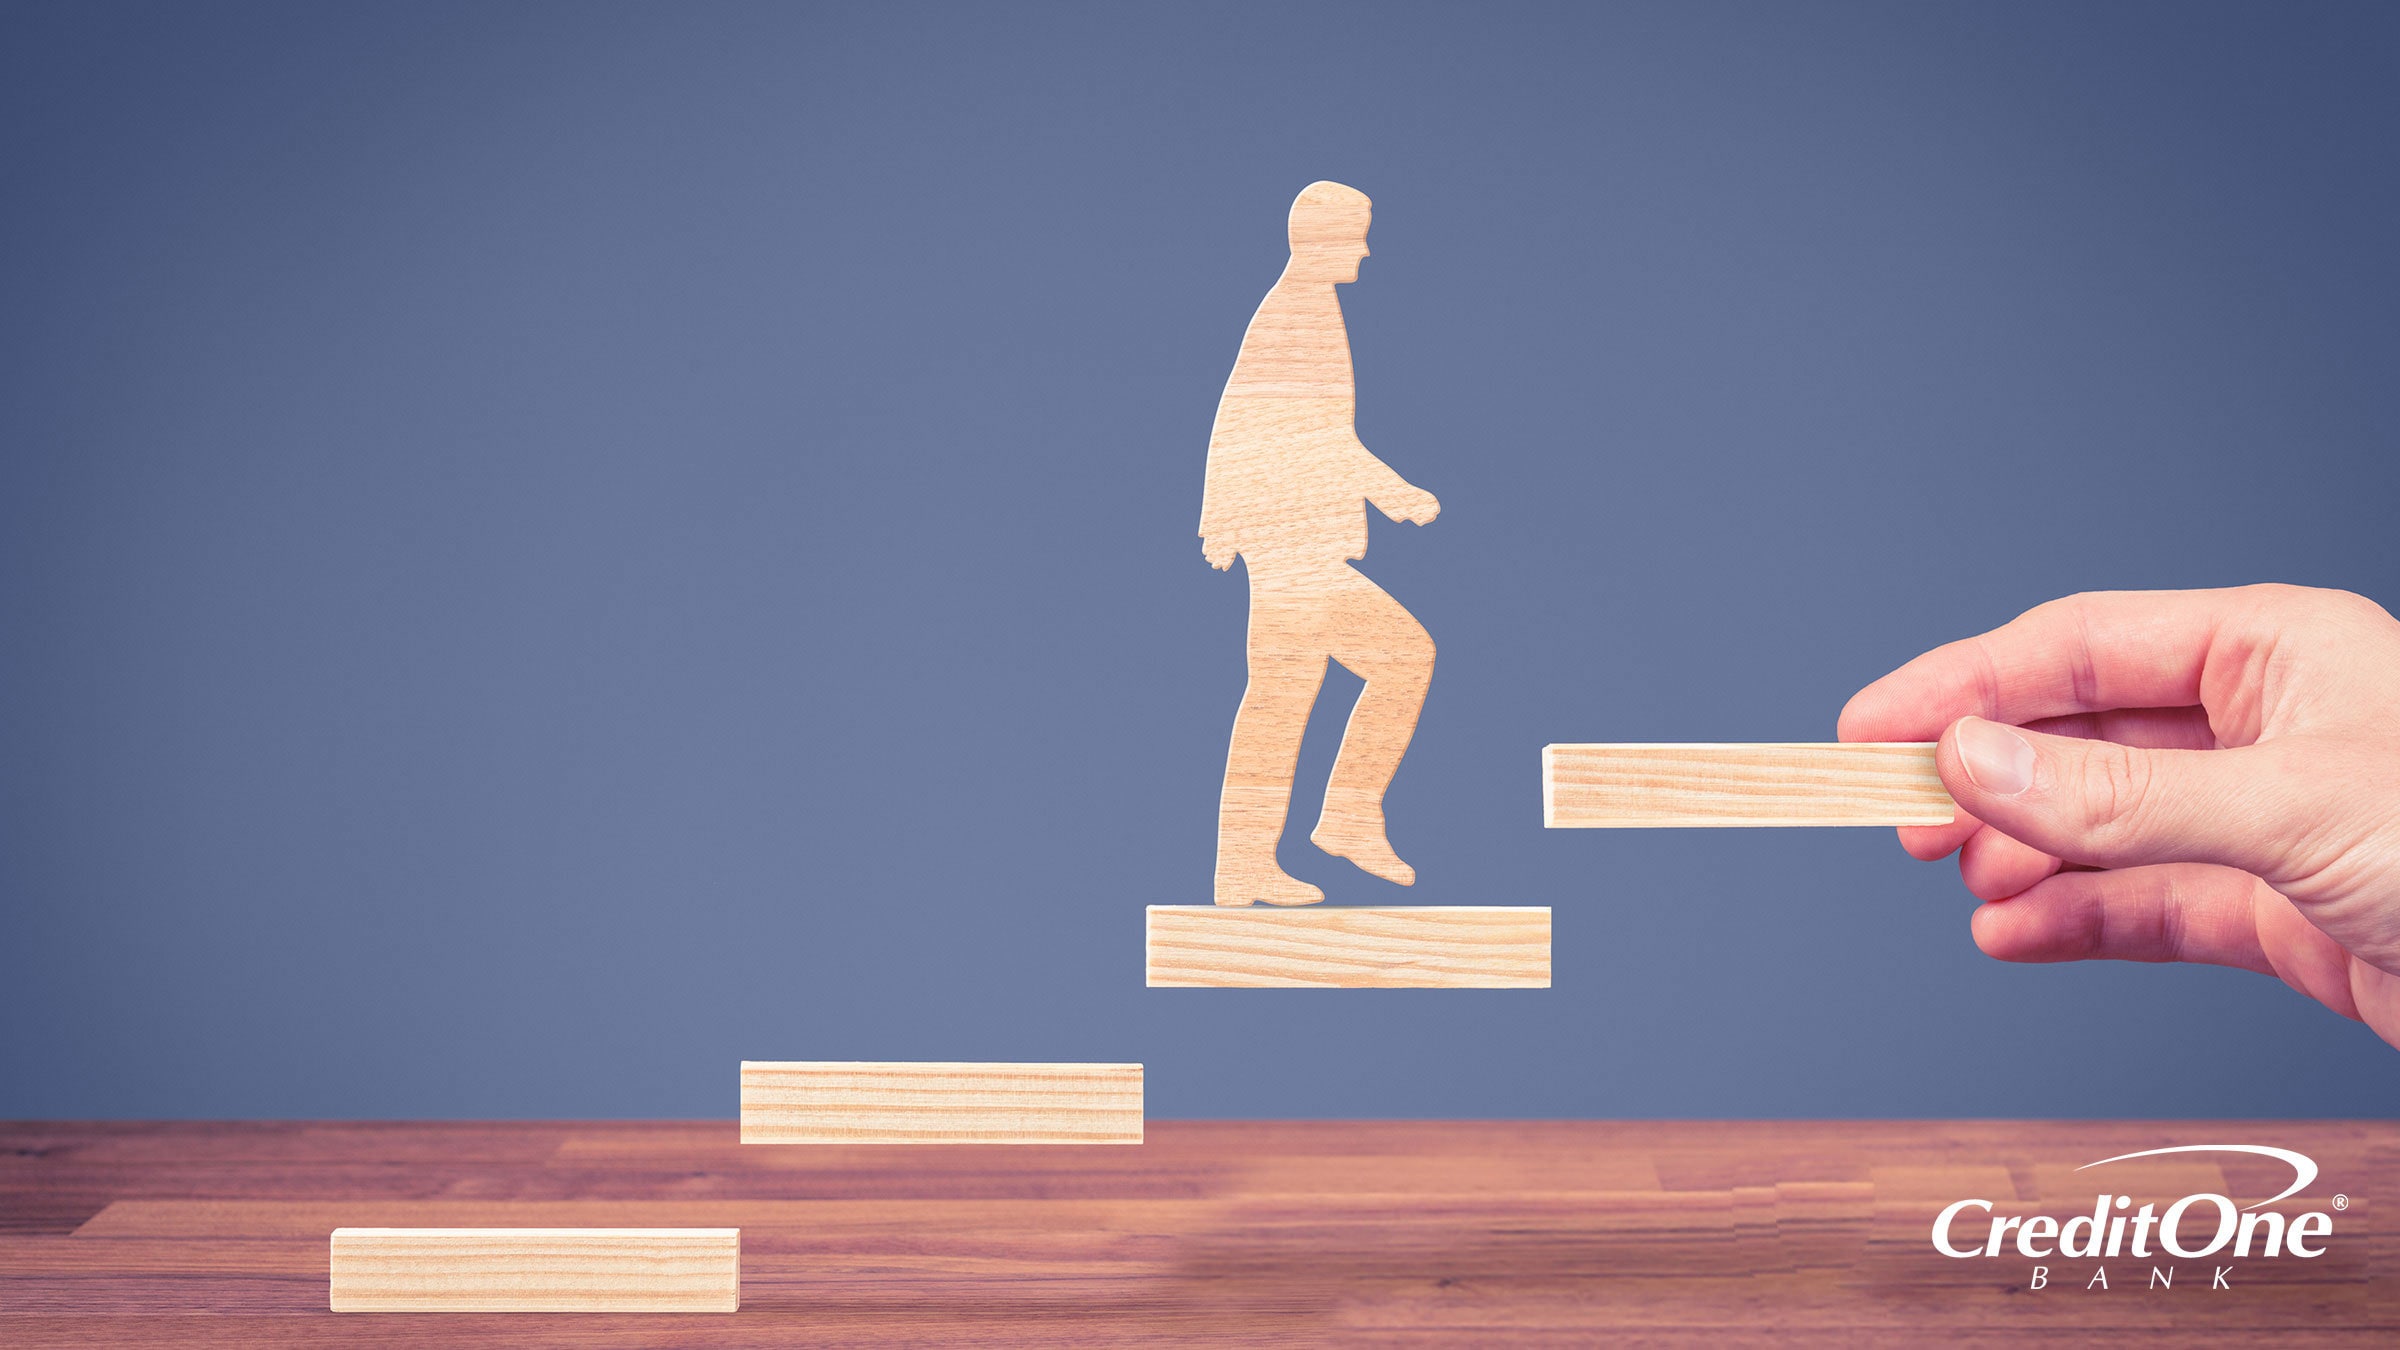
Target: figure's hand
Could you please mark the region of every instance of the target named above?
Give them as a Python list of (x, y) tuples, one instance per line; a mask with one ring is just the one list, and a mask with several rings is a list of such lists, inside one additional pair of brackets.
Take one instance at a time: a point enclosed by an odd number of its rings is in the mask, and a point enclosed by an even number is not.
[(1439, 516), (1440, 504), (1434, 494), (1412, 485), (1408, 485), (1390, 502), (1378, 500), (1377, 504), (1388, 518), (1398, 523), (1430, 524)]
[(1204, 557), (1215, 570), (1228, 570), (1239, 553), (1238, 544), (1230, 538), (1220, 537), (1203, 537), (1202, 542)]
[(2216, 591), (2084, 594), (2041, 606), (1997, 630), (1934, 650), (1862, 690), (1842, 713), (1842, 741), (1939, 740), (1938, 770), (1962, 811), (1952, 826), (1902, 828), (1902, 846), (1924, 860), (1958, 851), (1967, 888), (1985, 901), (1971, 925), (1979, 947), (1998, 959), (2038, 962), (2096, 958), (2206, 962), (2270, 973), (2400, 1047), (2400, 622), (2372, 602), (2346, 592), (2262, 586)]

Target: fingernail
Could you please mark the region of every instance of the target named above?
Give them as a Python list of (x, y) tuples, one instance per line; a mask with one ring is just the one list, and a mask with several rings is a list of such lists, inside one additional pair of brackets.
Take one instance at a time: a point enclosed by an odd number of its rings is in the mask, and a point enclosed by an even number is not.
[(2031, 783), (2036, 755), (2032, 745), (2008, 726), (1969, 716), (1959, 722), (1955, 741), (1969, 777), (1977, 787), (1999, 796), (2014, 796), (2024, 791)]

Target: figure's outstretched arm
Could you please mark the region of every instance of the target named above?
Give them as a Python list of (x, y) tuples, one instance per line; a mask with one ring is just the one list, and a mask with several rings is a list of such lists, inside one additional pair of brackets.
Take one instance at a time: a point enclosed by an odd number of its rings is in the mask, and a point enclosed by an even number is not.
[(1409, 482), (1353, 438), (1362, 478), (1362, 495), (1388, 518), (1398, 523), (1430, 524), (1438, 516), (1441, 505), (1433, 494)]

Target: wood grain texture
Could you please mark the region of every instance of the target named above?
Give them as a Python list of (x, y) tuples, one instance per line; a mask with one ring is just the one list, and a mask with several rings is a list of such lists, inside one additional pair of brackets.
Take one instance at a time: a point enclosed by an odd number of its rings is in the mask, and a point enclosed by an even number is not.
[(1150, 906), (1147, 911), (1146, 984), (1153, 987), (1545, 988), (1551, 983), (1551, 910), (1537, 907), (1347, 907), (1276, 911), (1194, 906)]
[(736, 1228), (420, 1227), (336, 1227), (330, 1240), (330, 1309), (335, 1312), (539, 1313), (734, 1312), (740, 1301), (740, 1231)]
[(1722, 744), (1555, 744), (1543, 750), (1544, 822), (1549, 827), (1736, 827), (1937, 825), (1953, 821), (1957, 807), (1939, 780), (1932, 743), (1726, 743)]
[[(0, 1123), (0, 1344), (16, 1350), (95, 1346), (275, 1347), (439, 1344), (448, 1348), (872, 1345), (1075, 1346), (1154, 1344), (1502, 1346), (1659, 1345), (2326, 1345), (2391, 1346), (2400, 1336), (2400, 1231), (2384, 1201), (2400, 1191), (2400, 1121), (1152, 1122), (1144, 1148), (749, 1148), (729, 1122)], [(2026, 1290), (2027, 1261), (1943, 1259), (1926, 1245), (1930, 1221), (1949, 1200), (1985, 1195), (2011, 1212), (2088, 1213), (2097, 1174), (2076, 1167), (2137, 1149), (2232, 1140), (2297, 1148), (2322, 1167), (2311, 1207), (2348, 1195), (2326, 1257), (2308, 1262), (2243, 1260), (2215, 1293), (2203, 1268), (2185, 1262), (2171, 1292), (2140, 1289), (2146, 1269), (2108, 1261), (2114, 1291), (2084, 1290), (2093, 1262), (2054, 1260), (2047, 1290)], [(328, 1232), (340, 1223), (410, 1226), (740, 1226), (743, 1308), (736, 1316), (476, 1314), (363, 1318), (327, 1312)], [(2148, 1200), (2218, 1183), (2241, 1204), (2273, 1193), (2290, 1174), (2268, 1159), (2221, 1156), (2122, 1163), (2123, 1189)]]
[(890, 1062), (742, 1062), (740, 1077), (741, 1139), (754, 1144), (1136, 1144), (1143, 1140), (1143, 1067), (1138, 1064)]
[(1277, 860), (1302, 740), (1330, 659), (1364, 679), (1330, 775), (1311, 842), (1385, 880), (1413, 885), (1414, 870), (1394, 852), (1386, 837), (1383, 798), (1415, 729), (1436, 656), (1432, 638), (1408, 609), (1349, 564), (1365, 557), (1368, 504), (1395, 521), (1431, 523), (1440, 503), (1365, 448), (1356, 435), (1354, 381), (1349, 341), (1335, 286), (1357, 280), (1371, 218), (1369, 198), (1345, 185), (1320, 181), (1301, 190), (1287, 217), (1290, 260), (1252, 317), (1222, 394), (1209, 443), (1199, 534), (1205, 559), (1222, 570), (1241, 558), (1249, 579), (1248, 679), (1232, 731), (1221, 795), (1214, 899), (1219, 905), (1305, 905), (1323, 900), (1321, 889), (1285, 874)]

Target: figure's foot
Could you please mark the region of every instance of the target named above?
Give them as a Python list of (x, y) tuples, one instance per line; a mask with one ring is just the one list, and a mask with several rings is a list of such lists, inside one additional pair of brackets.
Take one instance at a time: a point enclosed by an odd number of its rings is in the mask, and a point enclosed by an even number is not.
[(1402, 886), (1413, 885), (1415, 870), (1393, 851), (1386, 836), (1385, 821), (1380, 805), (1324, 814), (1310, 836), (1313, 843), (1327, 853), (1347, 859), (1370, 874)]
[(1216, 878), (1215, 903), (1220, 906), (1245, 906), (1258, 902), (1280, 906), (1299, 906), (1320, 903), (1325, 897), (1320, 888), (1290, 876), (1272, 863), (1262, 866), (1234, 871), (1220, 870)]

